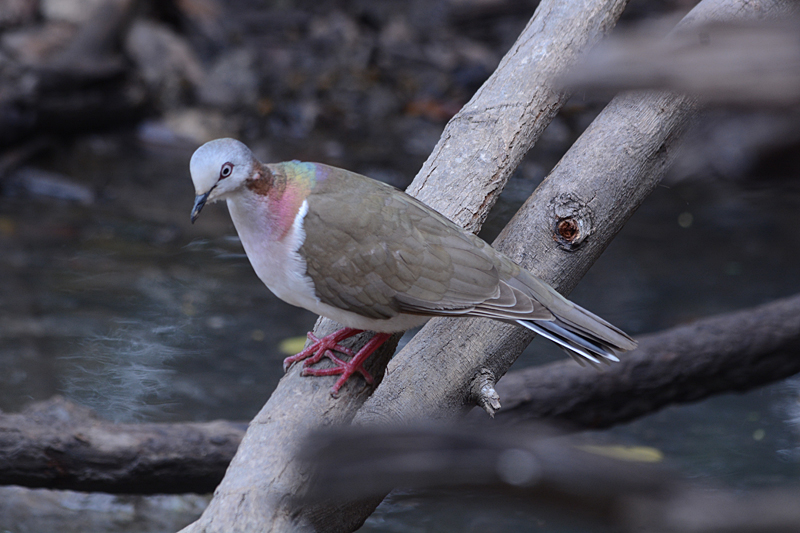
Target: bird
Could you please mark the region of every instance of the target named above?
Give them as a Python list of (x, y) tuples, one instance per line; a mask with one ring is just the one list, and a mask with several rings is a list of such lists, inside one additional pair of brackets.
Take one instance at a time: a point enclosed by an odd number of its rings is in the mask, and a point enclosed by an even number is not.
[[(617, 356), (636, 347), (636, 342), (623, 331), (560, 295), (556, 290), (475, 235), (468, 232), (417, 199), (385, 183), (349, 171), (319, 163), (294, 161), (271, 164), (261, 163), (244, 143), (230, 137), (204, 143), (191, 157), (189, 168), (196, 194), (190, 220), (194, 223), (206, 203), (224, 200), (249, 261), (262, 283), (281, 300), (336, 321), (345, 327), (320, 339), (309, 332), (310, 345), (299, 353), (284, 360), (284, 370), (302, 360), (302, 375), (339, 375), (330, 392), (335, 397), (348, 378), (359, 373), (370, 385), (374, 380), (362, 365), (394, 333), (420, 326), (433, 317), (484, 317), (524, 327), (558, 344), (579, 363), (601, 364), (620, 361)], [(339, 344), (344, 340), (365, 331), (376, 333), (357, 353)], [(325, 357), (334, 363), (331, 368), (312, 367)]]

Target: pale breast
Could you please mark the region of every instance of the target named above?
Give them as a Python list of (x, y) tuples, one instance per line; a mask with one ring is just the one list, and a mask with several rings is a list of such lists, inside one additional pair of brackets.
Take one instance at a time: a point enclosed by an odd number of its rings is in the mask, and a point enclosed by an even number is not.
[(347, 326), (359, 329), (386, 332), (402, 331), (423, 324), (428, 318), (414, 315), (400, 315), (387, 320), (376, 320), (322, 303), (316, 295), (313, 282), (307, 274), (307, 265), (299, 250), (305, 238), (304, 219), (308, 210), (308, 203), (304, 201), (293, 222), (291, 229), (280, 239), (276, 237), (275, 225), (270, 223), (270, 214), (266, 202), (257, 197), (243, 195), (226, 200), (231, 216), (249, 260), (259, 278), (278, 297), (288, 303), (327, 317)]
[(231, 216), (249, 260), (259, 278), (275, 295), (290, 304), (306, 308), (316, 302), (312, 281), (306, 274), (306, 263), (297, 252), (304, 238), (303, 219), (307, 211), (307, 204), (304, 202), (294, 221), (291, 229), (281, 239), (277, 238), (266, 203), (259, 198), (242, 196), (237, 198), (229, 198), (227, 202)]

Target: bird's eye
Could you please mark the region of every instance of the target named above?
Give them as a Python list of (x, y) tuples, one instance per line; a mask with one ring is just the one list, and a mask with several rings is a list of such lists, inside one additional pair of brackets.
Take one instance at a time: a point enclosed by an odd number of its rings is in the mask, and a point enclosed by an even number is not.
[(231, 174), (234, 166), (231, 162), (226, 162), (226, 163), (222, 165), (220, 172), (220, 179), (228, 178)]

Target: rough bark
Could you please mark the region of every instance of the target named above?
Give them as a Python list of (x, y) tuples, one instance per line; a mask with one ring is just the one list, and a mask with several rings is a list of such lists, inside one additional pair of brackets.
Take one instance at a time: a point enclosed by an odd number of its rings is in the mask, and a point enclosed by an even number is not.
[[(470, 230), (477, 230), (516, 166), (566, 100), (566, 94), (554, 90), (549, 80), (564, 73), (586, 49), (596, 43), (618, 18), (628, 0), (584, 0), (577, 2), (545, 0), (493, 75), (466, 106), (451, 120), (434, 152), (408, 191)], [(299, 469), (293, 456), (295, 448), (308, 431), (319, 426), (348, 423), (372, 391), (361, 380), (350, 380), (343, 388), (338, 399), (333, 400), (327, 392), (335, 379), (301, 377), (296, 364), (281, 381), (268, 402), (251, 424), (241, 447), (204, 515), (184, 531), (283, 531), (311, 526), (297, 521), (296, 511), (286, 497), (303, 489), (307, 474)], [(386, 364), (396, 346), (396, 339), (370, 359), (368, 369), (379, 383)], [(331, 332), (340, 326), (321, 318), (314, 330), (318, 336)], [(366, 340), (366, 336), (355, 343), (360, 347)]]
[(245, 424), (222, 421), (203, 423), (159, 424), (116, 424), (97, 418), (92, 411), (57, 397), (33, 405), (20, 414), (0, 414), (0, 483), (71, 490), (146, 494), (196, 492), (209, 492), (216, 486), (241, 440)]

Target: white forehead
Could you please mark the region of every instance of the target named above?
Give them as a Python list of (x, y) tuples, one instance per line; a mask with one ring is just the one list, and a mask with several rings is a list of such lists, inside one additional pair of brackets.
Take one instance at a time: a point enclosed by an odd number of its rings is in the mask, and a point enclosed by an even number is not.
[(253, 157), (251, 152), (247, 146), (237, 140), (229, 138), (225, 138), (207, 142), (195, 151), (190, 161), (190, 173), (197, 193), (204, 193), (211, 189), (218, 180), (221, 167), (227, 162), (233, 163), (234, 167), (248, 171), (252, 165)]

